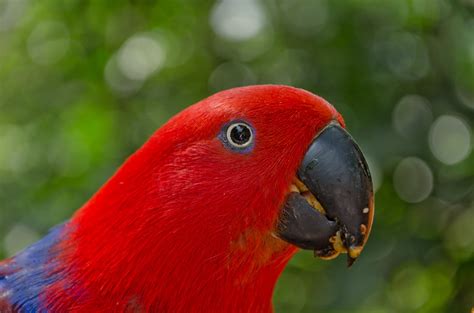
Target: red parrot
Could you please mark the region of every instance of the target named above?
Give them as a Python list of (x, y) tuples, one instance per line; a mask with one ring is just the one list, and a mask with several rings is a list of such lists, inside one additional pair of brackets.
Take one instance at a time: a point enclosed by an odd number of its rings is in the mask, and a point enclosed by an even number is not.
[(157, 130), (141, 148), (131, 156), (85, 205), (78, 210), (70, 220), (51, 230), (47, 236), (10, 259), (0, 262), (0, 312), (157, 312), (161, 313), (224, 312), (272, 312), (271, 298), (276, 281), (290, 259), (300, 248), (313, 250), (316, 256), (327, 259), (335, 257), (341, 252), (347, 253), (350, 264), (358, 257), (368, 238), (372, 224), (374, 208), (372, 184), (368, 167), (358, 146), (346, 131), (342, 116), (325, 100), (307, 91), (286, 86), (263, 85), (238, 88), (220, 92), (182, 111)]

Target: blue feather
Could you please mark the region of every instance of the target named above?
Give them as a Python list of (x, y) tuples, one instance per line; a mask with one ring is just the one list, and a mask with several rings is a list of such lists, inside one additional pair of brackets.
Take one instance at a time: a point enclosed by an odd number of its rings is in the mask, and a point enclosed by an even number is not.
[(6, 303), (12, 306), (12, 310), (26, 313), (47, 312), (42, 307), (40, 296), (45, 290), (49, 286), (62, 279), (62, 275), (59, 271), (55, 271), (58, 266), (58, 260), (56, 259), (57, 249), (53, 249), (67, 236), (65, 224), (52, 228), (49, 233), (39, 241), (24, 250), (14, 257), (0, 264), (0, 307)]

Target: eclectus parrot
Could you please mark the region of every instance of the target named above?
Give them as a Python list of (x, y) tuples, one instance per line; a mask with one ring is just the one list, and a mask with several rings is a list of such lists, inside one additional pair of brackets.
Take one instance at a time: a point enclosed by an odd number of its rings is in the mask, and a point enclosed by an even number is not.
[(286, 86), (263, 85), (238, 88), (220, 92), (182, 111), (157, 130), (145, 144), (124, 163), (96, 194), (65, 223), (51, 230), (49, 234), (14, 257), (0, 263), (0, 312), (156, 312), (160, 313), (225, 312), (272, 312), (271, 298), (276, 281), (290, 259), (299, 248), (314, 250), (315, 256), (325, 259), (335, 258), (339, 253), (347, 253), (349, 265), (358, 257), (368, 238), (373, 220), (374, 206), (371, 177), (365, 160), (358, 146), (346, 131), (343, 118), (328, 102), (310, 92)]

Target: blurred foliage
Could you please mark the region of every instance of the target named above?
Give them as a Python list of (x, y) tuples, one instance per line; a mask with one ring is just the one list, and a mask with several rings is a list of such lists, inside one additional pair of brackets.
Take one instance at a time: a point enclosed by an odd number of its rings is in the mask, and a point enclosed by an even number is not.
[(474, 0), (354, 0), (340, 1), (318, 0), (226, 0), (222, 1), (148, 0), (111, 1), (49, 0), (0, 0), (0, 257), (6, 257), (43, 235), (49, 227), (68, 218), (152, 132), (178, 111), (218, 90), (236, 86), (260, 83), (283, 83), (305, 88), (327, 98), (345, 117), (348, 127), (369, 157), (376, 187), (376, 219), (372, 235), (364, 254), (351, 269), (346, 269), (343, 257), (331, 262), (315, 260), (310, 253), (302, 252), (293, 259), (279, 281), (274, 300), (277, 312), (469, 312), (474, 300), (474, 159), (472, 152), (472, 128), (474, 117)]

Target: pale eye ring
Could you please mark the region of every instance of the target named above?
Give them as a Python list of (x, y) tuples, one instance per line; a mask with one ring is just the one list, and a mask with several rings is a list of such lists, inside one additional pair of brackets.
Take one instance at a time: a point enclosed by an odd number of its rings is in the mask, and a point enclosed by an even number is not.
[(245, 148), (251, 145), (253, 141), (254, 135), (251, 126), (245, 123), (241, 122), (231, 123), (227, 128), (226, 133), (226, 138), (228, 143), (235, 147), (240, 149)]

